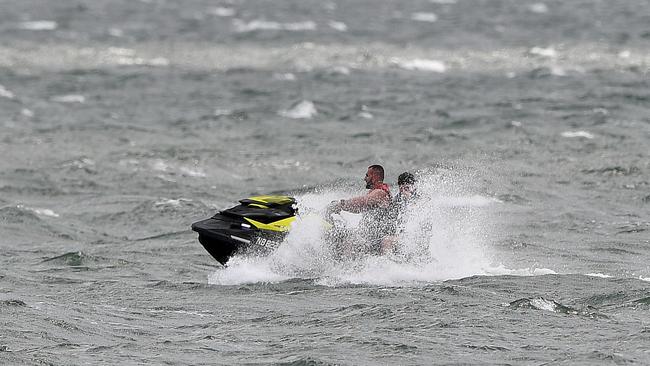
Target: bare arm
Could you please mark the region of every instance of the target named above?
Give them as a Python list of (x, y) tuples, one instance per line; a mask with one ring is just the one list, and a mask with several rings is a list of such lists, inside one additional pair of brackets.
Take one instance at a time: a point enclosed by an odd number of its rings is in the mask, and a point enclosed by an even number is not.
[(388, 200), (388, 194), (383, 190), (379, 189), (375, 189), (370, 192), (366, 195), (344, 200), (341, 203), (340, 208), (346, 211), (354, 213), (360, 213), (368, 210), (375, 207), (384, 205)]

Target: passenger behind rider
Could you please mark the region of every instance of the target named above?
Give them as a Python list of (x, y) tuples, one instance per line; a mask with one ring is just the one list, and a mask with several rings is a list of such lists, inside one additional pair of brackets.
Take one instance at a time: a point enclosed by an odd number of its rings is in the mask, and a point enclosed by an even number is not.
[(381, 242), (380, 249), (380, 254), (384, 255), (395, 251), (398, 241), (398, 236), (404, 229), (404, 215), (407, 208), (418, 197), (415, 186), (416, 181), (414, 175), (408, 172), (403, 172), (398, 178), (398, 184), (399, 192), (395, 197), (391, 204), (388, 218), (391, 234), (384, 237)]
[[(387, 220), (391, 203), (391, 198), (389, 186), (383, 182), (384, 178), (384, 168), (380, 165), (372, 165), (368, 167), (365, 177), (366, 188), (370, 191), (364, 195), (331, 203), (328, 209), (332, 213), (338, 213), (343, 210), (354, 213), (361, 213), (362, 217), (358, 229), (355, 233), (354, 237), (344, 240), (342, 252), (347, 255), (355, 252), (366, 251), (378, 253), (381, 248), (381, 242), (384, 237), (390, 233)], [(362, 244), (357, 242), (362, 240)]]

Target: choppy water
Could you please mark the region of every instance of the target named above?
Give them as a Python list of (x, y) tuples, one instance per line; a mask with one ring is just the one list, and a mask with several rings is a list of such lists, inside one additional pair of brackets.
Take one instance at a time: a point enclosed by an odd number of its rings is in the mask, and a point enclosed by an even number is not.
[[(285, 365), (464, 364), (650, 364), (650, 156), (650, 2), (634, 1), (336, 1), (74, 1), (0, 0), (0, 273), (0, 364), (281, 364)], [(413, 213), (403, 247), (409, 258), (365, 258), (341, 264), (329, 260), (316, 223), (304, 218), (277, 252), (267, 258), (235, 258), (227, 269), (219, 266), (198, 243), (188, 225), (251, 194), (277, 192), (296, 194), (304, 206), (322, 207), (332, 198), (361, 192), (364, 169), (375, 162), (386, 166), (390, 184), (404, 170), (427, 171), (421, 187), (428, 202)], [(418, 231), (423, 221), (433, 224), (426, 235)]]

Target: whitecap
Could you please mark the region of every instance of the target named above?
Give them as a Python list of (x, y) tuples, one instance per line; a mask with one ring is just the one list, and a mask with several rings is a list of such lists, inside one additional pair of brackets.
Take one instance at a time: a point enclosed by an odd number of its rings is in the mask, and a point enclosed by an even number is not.
[(372, 113), (370, 113), (368, 106), (364, 105), (361, 106), (361, 110), (358, 114), (359, 117), (366, 119), (373, 119), (374, 117)]
[(183, 175), (193, 177), (205, 177), (207, 176), (205, 172), (204, 172), (200, 169), (196, 168), (184, 167), (180, 167), (179, 170)]
[(550, 69), (551, 75), (558, 76), (566, 76), (566, 70), (558, 66), (552, 66)]
[(228, 116), (232, 114), (233, 112), (233, 110), (225, 108), (218, 108), (213, 111), (213, 115), (218, 117), (223, 116)]
[(596, 136), (586, 131), (566, 131), (561, 133), (562, 138), (563, 137), (570, 138), (583, 138), (592, 139)]
[(21, 111), (21, 115), (22, 115), (26, 117), (30, 118), (34, 116), (34, 112), (29, 109), (25, 108), (24, 107)]
[(166, 205), (178, 207), (183, 203), (181, 202), (191, 202), (191, 200), (183, 198), (173, 199), (168, 199), (164, 198), (154, 203), (155, 206), (168, 206)]
[(328, 24), (329, 27), (338, 31), (342, 32), (346, 32), (348, 29), (347, 25), (345, 23), (337, 21), (329, 21)]
[(231, 8), (223, 7), (216, 7), (211, 9), (210, 9), (209, 13), (216, 16), (223, 17), (231, 17), (235, 15), (236, 13), (235, 9)]
[(369, 119), (373, 119), (374, 117), (374, 115), (368, 112), (364, 111), (363, 111), (358, 114), (358, 115), (360, 118)]
[(540, 276), (545, 275), (558, 274), (551, 269), (545, 268), (528, 268), (510, 269), (506, 267), (502, 264), (496, 266), (486, 267), (486, 274), (496, 276), (508, 275), (515, 276)]
[(329, 69), (329, 72), (332, 74), (347, 75), (345, 76), (350, 75), (350, 69), (344, 66), (336, 66)]
[(168, 164), (162, 160), (159, 159), (159, 160), (154, 161), (151, 165), (151, 166), (153, 170), (165, 172), (169, 170), (169, 168), (170, 168)]
[(17, 208), (26, 210), (31, 211), (39, 215), (44, 216), (55, 217), (59, 217), (60, 215), (50, 209), (41, 208), (37, 208), (27, 207), (20, 204), (16, 206), (18, 207)]
[(146, 61), (146, 65), (151, 66), (157, 66), (161, 67), (164, 66), (168, 66), (170, 65), (170, 61), (166, 58), (162, 57), (156, 57)]
[(618, 57), (624, 59), (629, 59), (631, 56), (631, 52), (628, 50), (624, 50), (618, 53)]
[(108, 30), (108, 34), (111, 36), (116, 37), (122, 37), (124, 36), (124, 32), (122, 29), (116, 28), (111, 28)]
[(398, 66), (404, 69), (409, 70), (426, 71), (431, 72), (443, 73), (447, 70), (446, 66), (442, 61), (426, 59), (403, 60), (395, 58), (390, 61)]
[(543, 14), (548, 13), (549, 10), (548, 7), (545, 3), (536, 3), (529, 5), (529, 7), (528, 7), (531, 12), (539, 14)]
[(545, 299), (541, 297), (536, 298), (532, 299), (530, 301), (531, 306), (540, 310), (549, 311), (554, 312), (555, 311), (557, 307), (557, 303), (553, 301)]
[(417, 12), (412, 14), (411, 15), (411, 19), (416, 21), (425, 22), (434, 22), (438, 20), (438, 19), (437, 15), (433, 13), (421, 12)]
[(49, 99), (54, 102), (65, 103), (84, 103), (86, 98), (82, 95), (74, 94), (68, 94), (70, 95), (65, 95), (55, 96)]
[(530, 54), (543, 57), (553, 58), (557, 56), (557, 52), (554, 48), (550, 47), (545, 48), (541, 47), (532, 47), (529, 51)]
[(315, 22), (311, 21), (288, 23), (284, 23), (262, 20), (253, 20), (247, 23), (238, 19), (236, 19), (232, 22), (236, 32), (243, 33), (261, 30), (274, 30), (297, 31), (317, 30), (317, 26)]
[(275, 73), (273, 76), (274, 79), (288, 81), (295, 81), (296, 79), (296, 75), (292, 73)]
[(171, 63), (169, 60), (163, 57), (159, 57), (148, 59), (137, 57), (119, 57), (115, 59), (115, 63), (119, 65), (126, 66), (147, 66), (160, 67), (167, 66)]
[(599, 273), (588, 273), (584, 275), (587, 276), (591, 277), (606, 278), (612, 278), (613, 276), (605, 274)]
[(59, 214), (50, 209), (35, 208), (31, 210), (40, 215), (54, 217), (59, 217)]
[(429, 0), (430, 3), (441, 4), (447, 4), (445, 5), (456, 4), (457, 2), (457, 0)]
[(303, 100), (287, 110), (283, 110), (278, 112), (279, 115), (285, 117), (295, 119), (309, 119), (313, 117), (318, 113), (316, 108), (313, 102), (305, 100)]
[(56, 21), (40, 20), (38, 21), (28, 21), (20, 23), (19, 26), (20, 29), (28, 30), (41, 31), (50, 30), (54, 30), (58, 28), (58, 25)]
[(15, 94), (9, 90), (7, 89), (2, 85), (0, 85), (0, 97), (6, 98), (9, 99), (13, 99), (15, 98)]

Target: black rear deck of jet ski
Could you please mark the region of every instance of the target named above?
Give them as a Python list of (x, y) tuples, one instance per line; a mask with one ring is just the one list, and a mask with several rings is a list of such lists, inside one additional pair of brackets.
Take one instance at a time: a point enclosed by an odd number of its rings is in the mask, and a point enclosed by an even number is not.
[(287, 233), (291, 222), (295, 218), (296, 210), (295, 206), (296, 202), (294, 198), (285, 196), (258, 196), (241, 200), (240, 205), (221, 211), (210, 218), (193, 223), (191, 229), (199, 234), (198, 240), (203, 246), (216, 260), (225, 265), (231, 256), (240, 252), (267, 252), (277, 247)]

